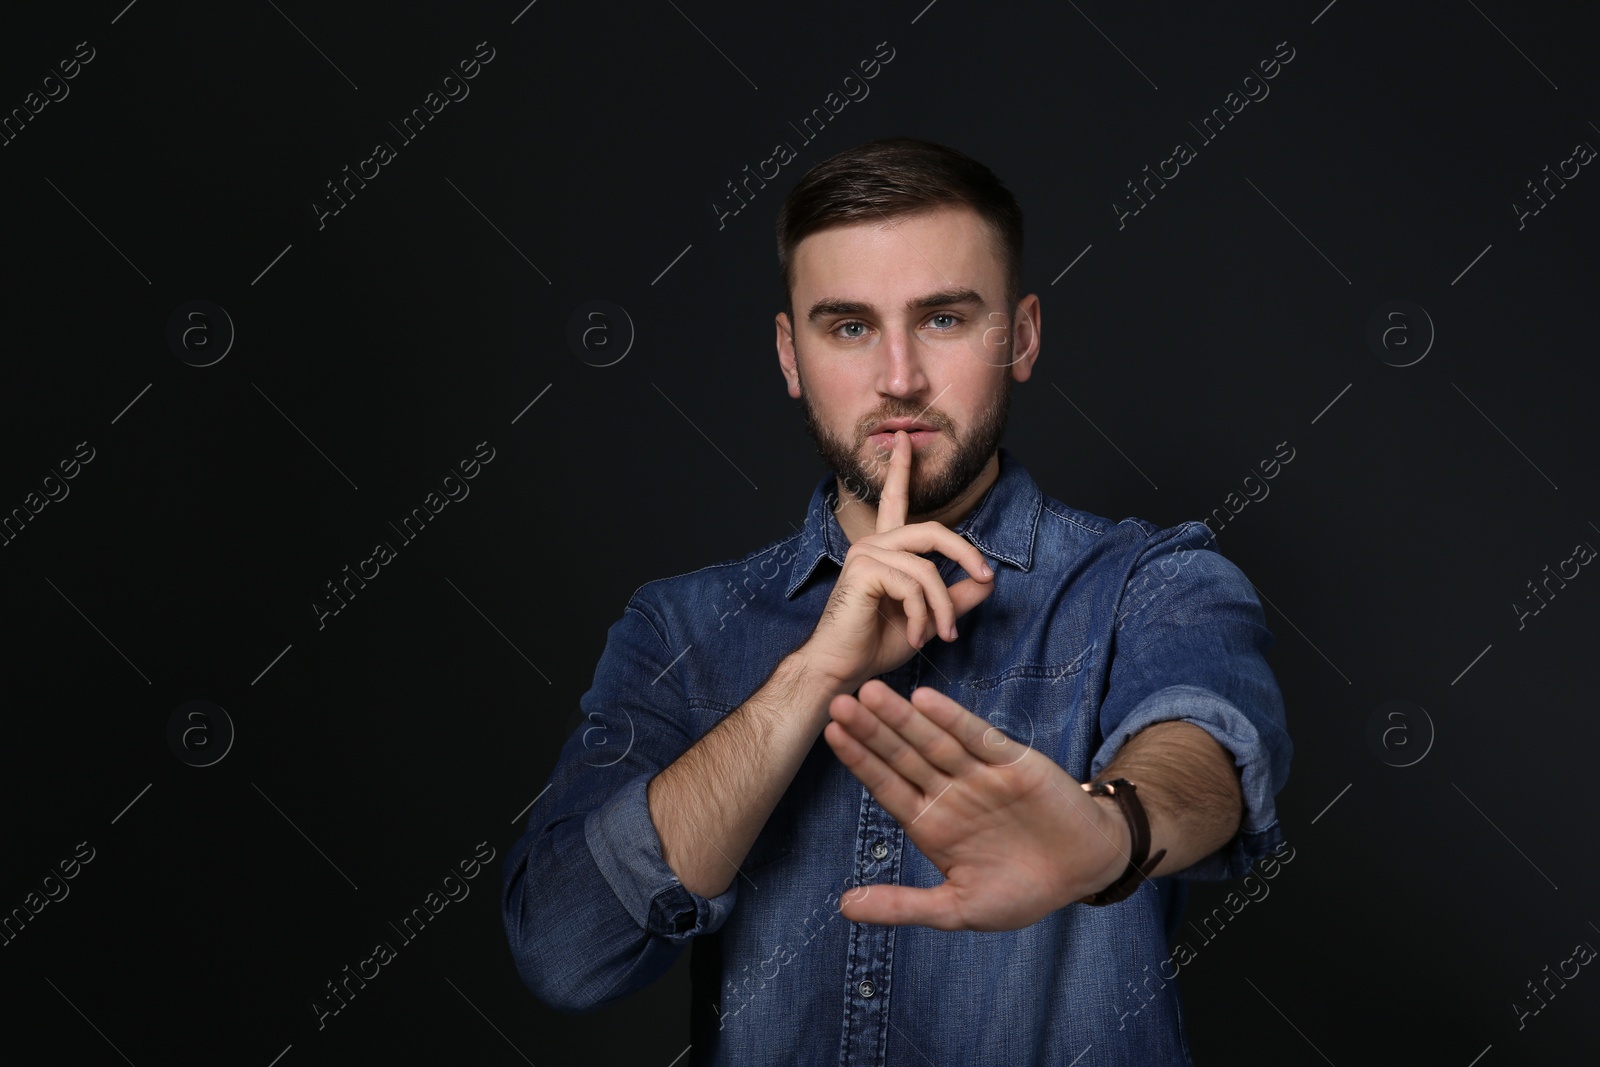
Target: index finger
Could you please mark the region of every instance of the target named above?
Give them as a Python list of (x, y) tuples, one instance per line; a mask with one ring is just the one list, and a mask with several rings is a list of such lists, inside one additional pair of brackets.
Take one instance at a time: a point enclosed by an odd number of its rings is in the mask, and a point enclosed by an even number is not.
[(894, 433), (890, 465), (878, 503), (876, 532), (881, 533), (904, 526), (908, 511), (909, 485), (913, 449), (908, 433), (897, 429)]

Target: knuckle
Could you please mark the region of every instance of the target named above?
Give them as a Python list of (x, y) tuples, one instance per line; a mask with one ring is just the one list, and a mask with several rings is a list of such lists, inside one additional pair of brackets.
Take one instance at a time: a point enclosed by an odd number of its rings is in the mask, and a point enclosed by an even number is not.
[(878, 561), (872, 551), (872, 546), (859, 542), (849, 548), (845, 555), (845, 565), (854, 564), (855, 568), (860, 569), (868, 566)]

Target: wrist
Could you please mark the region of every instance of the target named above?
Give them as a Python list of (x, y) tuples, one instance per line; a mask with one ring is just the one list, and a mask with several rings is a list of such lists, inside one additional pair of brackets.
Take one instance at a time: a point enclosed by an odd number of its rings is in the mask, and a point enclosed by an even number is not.
[(857, 687), (819, 666), (818, 662), (803, 647), (783, 658), (773, 677), (783, 679), (790, 695), (790, 704), (803, 706), (812, 712), (814, 729), (820, 731), (830, 719), (829, 707), (834, 697), (842, 693), (853, 693)]
[(1123, 873), (1100, 891), (1082, 899), (1083, 903), (1099, 906), (1117, 903), (1135, 892), (1160, 864), (1167, 851), (1163, 848), (1150, 854), (1151, 834), (1148, 817), (1138, 796), (1136, 783), (1120, 778), (1081, 783), (1084, 791), (1093, 797), (1108, 796), (1115, 801), (1127, 827), (1129, 845)]
[(1124, 874), (1130, 861), (1132, 845), (1132, 831), (1127, 819), (1114, 798), (1107, 796), (1091, 796), (1090, 800), (1096, 812), (1095, 825), (1100, 832), (1094, 836), (1102, 843), (1101, 860), (1091, 880), (1090, 894), (1099, 893), (1116, 881)]
[(863, 682), (852, 679), (841, 678), (837, 672), (826, 667), (821, 658), (814, 654), (808, 644), (804, 644), (784, 658), (783, 665), (789, 675), (811, 695), (821, 696), (826, 701), (841, 693), (854, 693)]

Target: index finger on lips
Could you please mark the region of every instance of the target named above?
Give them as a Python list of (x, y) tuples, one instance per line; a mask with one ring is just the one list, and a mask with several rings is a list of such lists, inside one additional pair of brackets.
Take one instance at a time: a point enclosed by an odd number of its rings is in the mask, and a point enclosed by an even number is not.
[(898, 430), (894, 433), (889, 470), (878, 503), (876, 532), (881, 533), (904, 526), (908, 509), (908, 495), (912, 455), (912, 446), (908, 433)]

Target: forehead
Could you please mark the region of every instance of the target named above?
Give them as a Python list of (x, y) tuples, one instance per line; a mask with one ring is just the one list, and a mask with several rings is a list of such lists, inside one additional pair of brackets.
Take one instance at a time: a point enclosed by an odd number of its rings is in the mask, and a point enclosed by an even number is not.
[(964, 205), (946, 205), (917, 215), (835, 226), (810, 234), (799, 242), (794, 251), (794, 294), (797, 307), (816, 297), (858, 299), (879, 304), (870, 297), (877, 293), (887, 300), (955, 287), (972, 287), (992, 303), (1000, 300), (1002, 266), (991, 232), (975, 210)]

